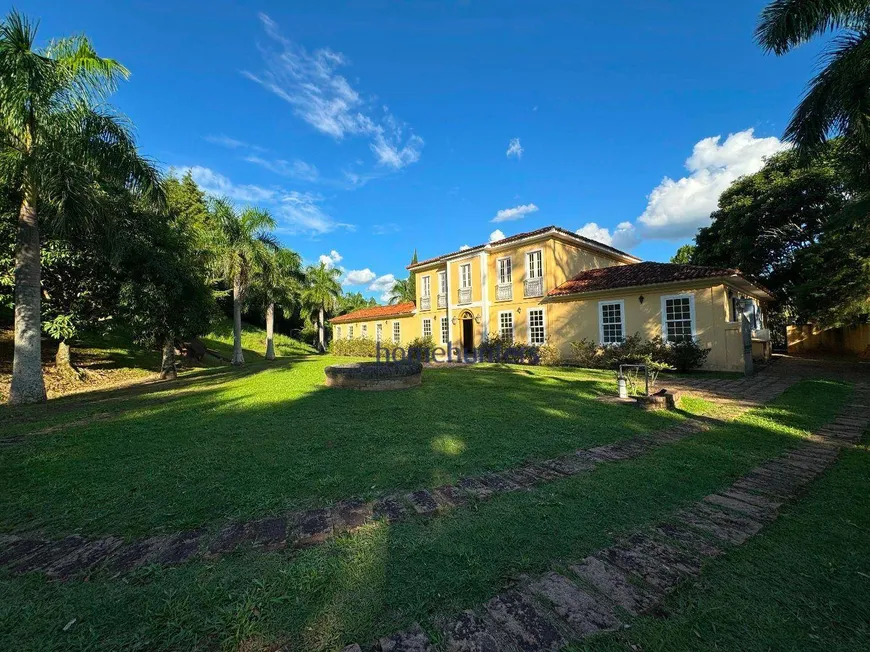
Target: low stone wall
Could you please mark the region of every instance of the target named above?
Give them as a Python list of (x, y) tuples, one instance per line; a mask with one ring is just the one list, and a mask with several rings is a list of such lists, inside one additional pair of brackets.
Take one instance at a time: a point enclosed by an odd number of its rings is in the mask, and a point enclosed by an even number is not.
[(422, 364), (418, 362), (363, 362), (332, 365), (325, 368), (327, 387), (356, 389), (360, 390), (377, 391), (403, 389), (420, 386), (422, 377)]

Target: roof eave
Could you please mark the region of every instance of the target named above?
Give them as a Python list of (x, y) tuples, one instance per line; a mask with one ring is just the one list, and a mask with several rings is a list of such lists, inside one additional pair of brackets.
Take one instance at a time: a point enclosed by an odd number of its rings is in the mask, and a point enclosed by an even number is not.
[(468, 249), (447, 254), (437, 258), (406, 266), (407, 271), (415, 271), (443, 264), (449, 261), (459, 259), (483, 251), (497, 251), (503, 248), (511, 248), (529, 242), (555, 237), (571, 243), (577, 246), (584, 247), (625, 263), (639, 263), (643, 260), (627, 253), (606, 246), (589, 239), (578, 236), (554, 226), (543, 232), (499, 244), (499, 241), (475, 246)]
[(737, 274), (733, 275), (715, 276), (695, 279), (670, 281), (655, 283), (647, 283), (640, 285), (628, 285), (612, 288), (596, 290), (580, 291), (554, 295), (548, 295), (544, 297), (543, 301), (565, 301), (574, 300), (588, 296), (594, 298), (598, 296), (605, 296), (613, 294), (683, 286), (708, 286), (729, 283), (758, 298), (766, 300), (775, 300), (774, 295), (765, 289), (753, 283), (744, 277)]

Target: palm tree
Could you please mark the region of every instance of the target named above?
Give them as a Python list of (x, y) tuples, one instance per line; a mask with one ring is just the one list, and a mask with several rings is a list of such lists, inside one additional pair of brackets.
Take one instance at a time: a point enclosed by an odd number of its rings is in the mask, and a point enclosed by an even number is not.
[(60, 231), (72, 227), (88, 229), (112, 217), (104, 202), (107, 193), (132, 190), (159, 202), (162, 198), (159, 173), (138, 154), (128, 122), (105, 108), (101, 103), (129, 73), (125, 67), (113, 60), (99, 57), (85, 35), (57, 40), (44, 49), (34, 49), (37, 27), (13, 9), (0, 23), (0, 182), (14, 193), (18, 207), (18, 231), (15, 250), (15, 325), (13, 371), (9, 402), (15, 404), (45, 401), (46, 397), (41, 365), (41, 281), (40, 214), (49, 227)]
[(231, 365), (241, 365), (245, 364), (241, 339), (241, 315), (245, 296), (253, 271), (264, 265), (269, 255), (280, 248), (274, 236), (266, 230), (275, 228), (276, 223), (273, 217), (265, 210), (248, 207), (239, 212), (227, 198), (212, 200), (212, 209), (218, 228), (214, 234), (213, 251), (216, 266), (223, 280), (232, 285), (233, 303), (233, 323), (234, 345)]
[(843, 135), (846, 150), (861, 157), (865, 166), (870, 148), (870, 95), (866, 92), (870, 84), (870, 0), (774, 0), (763, 10), (756, 32), (756, 40), (765, 51), (783, 55), (798, 46), (828, 32), (841, 31), (833, 40), (824, 55), (824, 66), (810, 83), (807, 92), (795, 111), (785, 133), (785, 138), (793, 142), (802, 152), (815, 153), (831, 134)]
[(304, 275), (301, 265), (301, 258), (298, 253), (286, 248), (282, 248), (274, 252), (263, 261), (256, 273), (255, 280), (265, 308), (266, 332), (267, 337), (265, 359), (270, 360), (275, 360), (274, 337), (274, 314), (276, 304), (286, 309), (298, 303), (301, 294)]
[(304, 304), (311, 310), (312, 314), (317, 314), (318, 322), (318, 347), (321, 352), (325, 351), (324, 333), (326, 313), (336, 309), (342, 290), (338, 279), (342, 276), (340, 271), (320, 263), (320, 266), (309, 266), (306, 271), (307, 283), (302, 296)]
[(414, 277), (410, 276), (409, 278), (397, 280), (391, 290), (391, 296), (389, 302), (391, 305), (399, 303), (416, 301), (416, 290)]

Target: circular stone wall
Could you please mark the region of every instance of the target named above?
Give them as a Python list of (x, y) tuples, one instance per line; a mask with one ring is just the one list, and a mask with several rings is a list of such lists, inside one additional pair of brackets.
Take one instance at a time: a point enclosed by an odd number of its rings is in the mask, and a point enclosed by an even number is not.
[(326, 387), (333, 387), (375, 391), (411, 388), (421, 384), (422, 366), (421, 362), (364, 362), (332, 365), (325, 368), (326, 380)]

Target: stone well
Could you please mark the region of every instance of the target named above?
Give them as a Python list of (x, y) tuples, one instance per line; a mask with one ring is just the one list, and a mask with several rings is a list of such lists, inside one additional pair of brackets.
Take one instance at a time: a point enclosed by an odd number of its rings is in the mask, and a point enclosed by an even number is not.
[(422, 363), (410, 361), (408, 362), (373, 362), (347, 363), (328, 366), (325, 370), (327, 387), (332, 387), (374, 391), (403, 389), (420, 386), (422, 376)]

